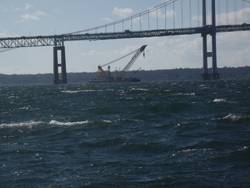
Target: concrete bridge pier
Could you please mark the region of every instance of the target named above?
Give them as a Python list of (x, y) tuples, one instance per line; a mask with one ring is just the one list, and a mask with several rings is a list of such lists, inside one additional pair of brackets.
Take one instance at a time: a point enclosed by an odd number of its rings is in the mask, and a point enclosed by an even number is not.
[(67, 80), (66, 63), (65, 50), (65, 46), (63, 45), (61, 46), (57, 46), (53, 47), (53, 64), (54, 80), (54, 84), (67, 84)]

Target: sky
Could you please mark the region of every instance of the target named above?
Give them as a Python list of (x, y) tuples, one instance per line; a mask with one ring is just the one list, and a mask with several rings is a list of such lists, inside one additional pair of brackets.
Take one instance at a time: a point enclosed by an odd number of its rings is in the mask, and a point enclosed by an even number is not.
[[(119, 20), (152, 7), (163, 2), (162, 0), (73, 0), (0, 0), (0, 37), (28, 36), (37, 35), (48, 35), (68, 33), (101, 25), (114, 21)], [(65, 44), (66, 50), (67, 72), (95, 72), (98, 66), (124, 55), (140, 47), (141, 45), (148, 44), (146, 51), (146, 58), (140, 57), (132, 69), (137, 70), (139, 69), (150, 70), (180, 68), (202, 68), (202, 39), (200, 35), (194, 35), (192, 36), (182, 36), (154, 38), (130, 39), (99, 41), (90, 41), (67, 42)], [(53, 54), (52, 47), (37, 47), (35, 48), (22, 48), (9, 51), (4, 53), (0, 53), (0, 74), (26, 74), (51, 73), (53, 66)], [(217, 46), (218, 50), (218, 67), (225, 67), (250, 66), (250, 32), (236, 32), (234, 33), (222, 33), (218, 34)], [(218, 24), (236, 23), (250, 23), (250, 3), (242, 3), (241, 0), (217, 0)], [(191, 6), (188, 0), (184, 0), (183, 27), (190, 25), (195, 26), (200, 25), (200, 18), (198, 8), (202, 0), (191, 0)], [(167, 28), (173, 27), (175, 17), (175, 27), (181, 26), (181, 13), (180, 4), (176, 3), (175, 8), (171, 7), (167, 7)], [(159, 27), (164, 27), (165, 19), (164, 9), (158, 11), (158, 17)], [(122, 69), (128, 63), (130, 56), (128, 58), (112, 66), (112, 70)], [(156, 27), (156, 14), (152, 14), (150, 18), (151, 22), (151, 27)], [(148, 27), (146, 18), (142, 18), (142, 27), (146, 29)], [(134, 27), (138, 27), (138, 23), (134, 23)]]

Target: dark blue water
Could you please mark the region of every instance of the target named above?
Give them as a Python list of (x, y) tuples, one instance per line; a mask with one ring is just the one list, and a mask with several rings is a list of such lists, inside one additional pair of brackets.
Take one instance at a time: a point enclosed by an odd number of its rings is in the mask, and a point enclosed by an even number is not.
[(250, 81), (220, 81), (218, 82), (179, 82), (173, 83), (92, 85), (51, 87), (46, 86), (28, 87), (0, 87), (0, 187), (116, 187), (220, 187), (250, 187)]

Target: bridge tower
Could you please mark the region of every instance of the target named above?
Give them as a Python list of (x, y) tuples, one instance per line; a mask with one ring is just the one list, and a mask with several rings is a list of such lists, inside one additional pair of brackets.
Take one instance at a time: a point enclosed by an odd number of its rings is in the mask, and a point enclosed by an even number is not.
[[(216, 36), (216, 5), (215, 0), (211, 0), (212, 6), (212, 25), (207, 25), (207, 7), (206, 0), (203, 0), (202, 3), (202, 15), (203, 29), (202, 33), (203, 43), (203, 75), (202, 75), (204, 80), (214, 79), (215, 80), (219, 79), (219, 75), (217, 67), (217, 55)], [(209, 53), (207, 44), (208, 42), (208, 35), (211, 35), (212, 39), (212, 52), (210, 52)], [(212, 59), (212, 74), (211, 76), (208, 70), (208, 58), (211, 57)]]
[(64, 44), (62, 41), (58, 46), (57, 42), (53, 48), (53, 62), (54, 80), (54, 84), (67, 84), (67, 78), (66, 65), (65, 48)]

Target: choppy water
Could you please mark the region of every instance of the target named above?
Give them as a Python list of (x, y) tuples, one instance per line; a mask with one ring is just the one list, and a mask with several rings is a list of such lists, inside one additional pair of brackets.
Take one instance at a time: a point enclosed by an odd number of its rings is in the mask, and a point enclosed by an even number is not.
[(126, 85), (122, 84), (108, 85), (95, 85), (56, 87), (0, 87), (0, 187), (130, 187), (250, 187), (250, 81), (220, 81), (207, 83), (199, 82), (193, 82), (141, 84)]

